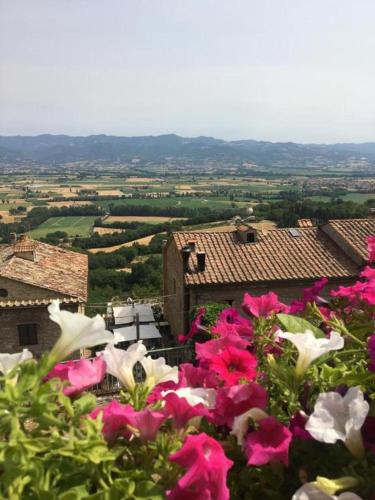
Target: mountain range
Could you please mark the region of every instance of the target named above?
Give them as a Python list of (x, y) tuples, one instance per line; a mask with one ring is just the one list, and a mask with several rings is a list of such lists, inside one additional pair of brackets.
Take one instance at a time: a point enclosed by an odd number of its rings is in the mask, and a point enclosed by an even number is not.
[(208, 161), (220, 161), (238, 163), (246, 161), (267, 167), (282, 163), (297, 166), (305, 166), (312, 162), (320, 161), (324, 164), (366, 159), (369, 164), (375, 166), (375, 142), (357, 144), (353, 143), (325, 144), (301, 144), (290, 142), (275, 142), (248, 140), (226, 141), (209, 137), (184, 138), (174, 134), (155, 136), (123, 137), (107, 135), (75, 136), (45, 134), (36, 136), (0, 136), (0, 162), (11, 163), (30, 160), (35, 162), (60, 164), (81, 161), (129, 161), (136, 158), (146, 161), (163, 162), (167, 160), (189, 159), (193, 162)]

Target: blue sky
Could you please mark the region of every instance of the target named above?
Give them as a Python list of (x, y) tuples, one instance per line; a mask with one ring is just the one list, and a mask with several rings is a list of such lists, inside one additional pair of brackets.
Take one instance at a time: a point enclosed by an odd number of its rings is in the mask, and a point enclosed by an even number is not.
[(309, 142), (375, 141), (375, 2), (370, 0), (36, 0), (0, 0), (0, 135), (44, 133), (139, 135), (174, 133), (186, 136), (208, 135), (226, 139), (256, 139)]

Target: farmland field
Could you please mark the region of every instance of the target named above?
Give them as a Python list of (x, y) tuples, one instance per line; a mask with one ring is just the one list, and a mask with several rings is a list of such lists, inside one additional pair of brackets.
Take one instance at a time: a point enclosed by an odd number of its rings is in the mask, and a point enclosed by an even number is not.
[[(147, 206), (168, 207), (179, 207), (202, 208), (223, 208), (230, 207), (232, 202), (226, 198), (214, 197), (207, 197), (203, 198), (197, 197), (187, 197), (172, 197), (150, 198), (132, 198), (113, 200), (102, 200), (96, 203), (104, 207), (112, 204), (115, 205)], [(240, 206), (244, 206), (250, 203), (242, 202), (236, 202), (236, 205)]]
[(94, 222), (97, 217), (93, 216), (66, 216), (64, 217), (54, 217), (50, 218), (39, 226), (39, 227), (31, 231), (30, 234), (33, 238), (45, 237), (48, 233), (52, 233), (56, 231), (64, 231), (70, 236), (88, 236), (91, 232)]
[(187, 220), (184, 218), (174, 217), (152, 216), (110, 216), (105, 219), (105, 224), (110, 224), (116, 222), (134, 222), (154, 224), (162, 223), (167, 222), (171, 222), (177, 220)]

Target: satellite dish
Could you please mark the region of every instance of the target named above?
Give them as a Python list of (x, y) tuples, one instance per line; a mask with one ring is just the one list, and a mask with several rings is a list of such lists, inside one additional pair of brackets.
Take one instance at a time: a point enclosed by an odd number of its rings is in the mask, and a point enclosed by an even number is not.
[(246, 210), (246, 211), (248, 215), (252, 215), (254, 211), (252, 207), (248, 207)]

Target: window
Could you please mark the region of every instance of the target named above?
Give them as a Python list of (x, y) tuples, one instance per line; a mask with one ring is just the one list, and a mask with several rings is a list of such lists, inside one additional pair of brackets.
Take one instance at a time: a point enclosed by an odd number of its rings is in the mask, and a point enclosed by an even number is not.
[(255, 238), (255, 232), (248, 232), (247, 235), (247, 243), (255, 243), (256, 239)]
[(233, 300), (226, 300), (227, 304), (230, 306), (234, 305), (233, 304)]
[(7, 297), (8, 295), (8, 291), (4, 288), (0, 288), (0, 297), (3, 298)]
[(19, 341), (20, 346), (30, 345), (34, 345), (38, 343), (37, 334), (37, 325), (35, 324), (21, 324), (23, 325), (18, 325), (18, 329)]

